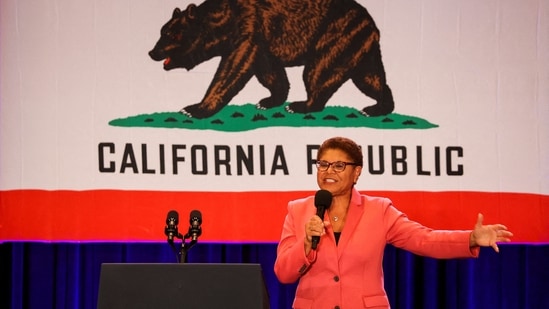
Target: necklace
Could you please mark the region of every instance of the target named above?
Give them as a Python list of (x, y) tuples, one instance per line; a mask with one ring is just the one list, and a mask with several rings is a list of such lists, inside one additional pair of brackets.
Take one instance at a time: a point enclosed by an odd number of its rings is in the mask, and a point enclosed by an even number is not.
[(338, 216), (334, 216), (333, 218), (334, 222), (336, 222), (340, 219), (339, 218)]

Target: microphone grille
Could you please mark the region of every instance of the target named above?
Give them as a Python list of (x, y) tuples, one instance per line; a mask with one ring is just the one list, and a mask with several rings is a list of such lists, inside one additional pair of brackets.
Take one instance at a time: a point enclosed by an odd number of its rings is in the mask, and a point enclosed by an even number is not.
[(333, 199), (331, 192), (330, 192), (326, 190), (320, 190), (316, 192), (315, 197), (315, 205), (318, 209), (319, 206), (326, 208), (329, 208), (332, 202), (332, 197)]
[(168, 223), (170, 221), (174, 221), (176, 225), (177, 223), (178, 225), (179, 216), (177, 211), (173, 210), (172, 210), (168, 212), (167, 219)]
[(190, 214), (191, 222), (192, 222), (194, 218), (200, 223), (202, 223), (202, 215), (200, 211), (198, 210), (192, 210)]

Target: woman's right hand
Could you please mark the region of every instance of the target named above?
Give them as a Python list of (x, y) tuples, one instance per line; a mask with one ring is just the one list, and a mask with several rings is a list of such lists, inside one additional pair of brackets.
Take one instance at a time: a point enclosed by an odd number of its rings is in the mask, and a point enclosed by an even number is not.
[(312, 248), (312, 237), (315, 236), (321, 236), (325, 234), (325, 224), (319, 216), (315, 215), (310, 218), (310, 219), (305, 225), (305, 234), (306, 234), (304, 242), (305, 244), (305, 254), (308, 255)]

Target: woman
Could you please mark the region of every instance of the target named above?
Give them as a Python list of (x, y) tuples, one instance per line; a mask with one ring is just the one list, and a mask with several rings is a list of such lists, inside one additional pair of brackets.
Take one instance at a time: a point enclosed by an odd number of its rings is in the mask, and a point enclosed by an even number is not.
[[(293, 308), (389, 308), (388, 298), (384, 289), (382, 263), (385, 245), (388, 243), (419, 255), (440, 258), (478, 257), (480, 246), (490, 246), (499, 253), (497, 242), (508, 242), (513, 235), (503, 224), (482, 225), (483, 217), (480, 213), (473, 231), (462, 231), (432, 230), (408, 219), (405, 214), (397, 210), (388, 198), (374, 197), (360, 194), (354, 187), (361, 174), (363, 162), (362, 151), (356, 143), (349, 139), (341, 137), (335, 137), (324, 141), (317, 154), (317, 182), (320, 189), (329, 191), (334, 197), (323, 219), (316, 215), (317, 210), (314, 204), (314, 196), (289, 202), (280, 242), (278, 246), (274, 271), (281, 283), (292, 283), (299, 280), (294, 301)], [(320, 237), (318, 247), (313, 250), (312, 243), (313, 236)]]

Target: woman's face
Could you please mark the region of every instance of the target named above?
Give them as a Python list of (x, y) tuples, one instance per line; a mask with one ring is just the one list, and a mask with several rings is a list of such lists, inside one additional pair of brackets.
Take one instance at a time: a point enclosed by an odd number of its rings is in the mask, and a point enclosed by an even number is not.
[[(360, 175), (362, 168), (361, 166), (347, 165), (343, 171), (339, 172), (334, 171), (332, 164), (326, 171), (317, 170), (317, 181), (319, 188), (331, 192), (333, 196), (344, 195), (350, 194), (353, 186), (357, 181)], [(338, 161), (354, 163), (348, 155), (344, 151), (337, 149), (327, 149), (318, 160), (321, 161), (326, 161), (331, 163)]]

